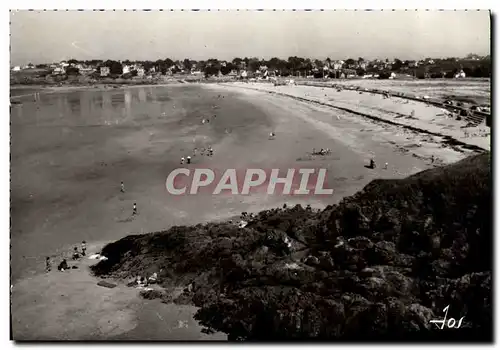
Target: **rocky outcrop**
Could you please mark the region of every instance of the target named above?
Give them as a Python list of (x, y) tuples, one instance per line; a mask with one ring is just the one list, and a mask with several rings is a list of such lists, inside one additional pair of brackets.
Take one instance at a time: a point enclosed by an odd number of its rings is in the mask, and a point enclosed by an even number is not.
[[(165, 285), (190, 284), (178, 301), (191, 302), (201, 308), (195, 317), (208, 329), (226, 332), (231, 340), (404, 340), (477, 340), (490, 341), (492, 337), (492, 315), (491, 274), (492, 256), (490, 154), (481, 154), (446, 167), (428, 170), (402, 180), (374, 180), (357, 194), (321, 211), (314, 211), (300, 207), (276, 209), (261, 212), (252, 217), (244, 228), (228, 223), (199, 225), (192, 227), (174, 227), (168, 231), (139, 236), (130, 236), (104, 247), (102, 254), (109, 260), (99, 262), (92, 270), (97, 274), (124, 277), (161, 269), (158, 279)], [(460, 329), (440, 329), (429, 321), (442, 318), (448, 305), (447, 318), (463, 319)]]

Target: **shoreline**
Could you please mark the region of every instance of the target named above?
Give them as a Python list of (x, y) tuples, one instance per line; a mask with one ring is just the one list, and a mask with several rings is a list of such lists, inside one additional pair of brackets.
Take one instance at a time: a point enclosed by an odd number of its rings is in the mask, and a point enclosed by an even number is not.
[[(283, 86), (269, 87), (263, 84), (253, 84), (249, 86), (239, 86), (235, 84), (229, 84), (223, 83), (222, 86), (230, 86), (241, 89), (245, 89), (271, 93), (271, 94), (293, 99), (309, 104), (317, 104), (337, 110), (341, 110), (367, 118), (377, 122), (387, 123), (401, 128), (405, 128), (421, 134), (426, 134), (446, 138), (453, 144), (463, 147), (477, 150), (490, 151), (491, 147), (491, 141), (486, 143), (481, 139), (473, 140), (458, 136), (461, 126), (457, 122), (455, 126), (458, 130), (454, 130), (448, 131), (447, 127), (440, 127), (424, 119), (420, 120), (412, 118), (407, 122), (400, 119), (396, 121), (394, 117), (390, 118), (385, 114), (394, 114), (395, 112), (386, 111), (384, 115), (378, 111), (374, 114), (375, 109), (362, 104), (355, 106), (347, 103), (343, 103), (331, 98), (325, 98), (317, 96), (312, 96), (306, 92), (309, 87), (317, 90), (315, 92), (322, 91), (326, 88), (302, 85), (294, 86), (292, 91), (283, 91)], [(417, 101), (412, 104), (419, 106), (425, 106), (427, 109), (434, 108), (439, 111), (437, 107), (430, 107), (424, 102)], [(403, 116), (404, 112), (398, 112), (395, 117)], [(405, 95), (392, 98), (406, 99)], [(479, 128), (484, 122), (471, 128)], [(350, 92), (356, 93), (359, 91), (349, 91)], [(487, 133), (489, 138), (491, 131)], [(364, 112), (365, 108), (369, 112)], [(299, 91), (301, 87), (303, 91)], [(327, 97), (326, 93), (323, 97)]]

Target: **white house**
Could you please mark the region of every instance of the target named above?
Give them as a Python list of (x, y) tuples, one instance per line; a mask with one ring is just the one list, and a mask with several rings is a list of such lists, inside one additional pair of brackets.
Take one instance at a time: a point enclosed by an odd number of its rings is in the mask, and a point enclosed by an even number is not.
[(12, 71), (20, 71), (21, 70), (20, 66), (14, 66), (12, 69)]
[(340, 70), (342, 68), (343, 64), (343, 62), (341, 61), (336, 61), (338, 62), (334, 62), (333, 65), (333, 69), (336, 70)]
[(52, 72), (53, 75), (60, 75), (65, 73), (65, 69), (61, 67), (56, 67)]
[(100, 68), (100, 76), (103, 77), (108, 76), (110, 73), (110, 68), (108, 67), (103, 67), (105, 66), (101, 67)]
[(137, 70), (137, 77), (141, 77), (140, 78), (144, 77), (145, 73), (145, 69), (142, 67), (138, 67)]
[(127, 65), (125, 65), (122, 67), (123, 73), (124, 74), (130, 73), (131, 69), (132, 71), (131, 66)]
[(465, 78), (466, 76), (465, 72), (462, 70), (456, 74), (455, 77), (456, 78)]

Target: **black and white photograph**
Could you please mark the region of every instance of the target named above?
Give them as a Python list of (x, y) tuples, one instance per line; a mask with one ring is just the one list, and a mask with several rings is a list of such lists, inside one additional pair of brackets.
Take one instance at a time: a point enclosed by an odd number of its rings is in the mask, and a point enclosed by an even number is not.
[(136, 9), (16, 9), (13, 2), (9, 11), (10, 253), (10, 340), (16, 343), (49, 341), (254, 343), (289, 342), (364, 343), (494, 343), (493, 275), (494, 249), (492, 153), (492, 35), (494, 12), (487, 9), (428, 10), (214, 9), (143, 9), (138, 1)]

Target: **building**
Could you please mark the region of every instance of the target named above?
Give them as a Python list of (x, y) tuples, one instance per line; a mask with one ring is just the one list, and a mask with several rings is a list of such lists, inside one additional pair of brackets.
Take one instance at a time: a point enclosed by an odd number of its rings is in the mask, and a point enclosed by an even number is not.
[(145, 69), (142, 67), (138, 67), (137, 70), (137, 77), (142, 78), (145, 76)]
[(14, 66), (12, 69), (12, 71), (20, 71), (21, 70), (20, 66)]
[(103, 66), (101, 67), (100, 68), (100, 76), (103, 77), (109, 76), (110, 72), (110, 68), (109, 67), (105, 67)]
[(455, 78), (465, 78), (466, 76), (465, 72), (462, 70), (460, 70), (455, 76)]
[(338, 70), (342, 69), (342, 67), (344, 63), (343, 61), (337, 61), (333, 63), (333, 68), (334, 70)]
[(130, 73), (132, 69), (131, 69), (132, 67), (128, 65), (125, 65), (122, 67), (123, 73), (124, 74)]
[(52, 71), (52, 75), (60, 75), (65, 74), (65, 69), (61, 67), (57, 67)]

